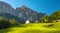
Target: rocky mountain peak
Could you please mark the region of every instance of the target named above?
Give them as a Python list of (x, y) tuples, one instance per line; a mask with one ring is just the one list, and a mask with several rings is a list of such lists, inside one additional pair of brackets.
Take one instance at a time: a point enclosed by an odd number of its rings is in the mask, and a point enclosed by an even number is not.
[(5, 12), (13, 14), (14, 12), (14, 8), (12, 8), (12, 6), (7, 3), (0, 1), (0, 12)]
[(27, 8), (24, 4), (21, 8), (23, 9)]
[(8, 8), (8, 7), (12, 8), (11, 5), (10, 5), (7, 3), (0, 1), (0, 7), (4, 8)]

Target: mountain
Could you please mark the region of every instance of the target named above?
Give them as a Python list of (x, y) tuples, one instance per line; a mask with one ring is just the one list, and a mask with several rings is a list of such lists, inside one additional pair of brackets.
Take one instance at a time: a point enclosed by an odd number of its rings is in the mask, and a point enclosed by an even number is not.
[(4, 2), (1, 2), (0, 0), (0, 12), (6, 12), (12, 14), (14, 14), (14, 8), (13, 8), (8, 4)]
[(41, 18), (44, 14), (43, 13), (39, 13), (29, 8), (24, 5), (22, 7), (16, 8), (16, 13), (18, 17), (24, 19), (24, 20), (28, 20), (32, 21), (41, 19)]
[[(12, 8), (12, 6), (9, 5), (10, 5), (4, 2), (2, 2), (0, 1), (0, 16), (2, 16), (2, 17), (6, 17), (6, 18), (12, 19), (13, 18), (17, 20), (19, 19), (19, 21), (26, 21), (26, 20), (35, 21), (35, 20), (40, 20), (42, 18), (42, 16), (46, 15), (44, 13), (39, 13), (25, 6), (24, 4), (22, 7), (18, 7), (18, 8), (16, 8), (16, 9)], [(1, 13), (2, 12), (2, 13)], [(15, 18), (14, 17), (15, 17)], [(18, 18), (17, 18), (18, 17)]]

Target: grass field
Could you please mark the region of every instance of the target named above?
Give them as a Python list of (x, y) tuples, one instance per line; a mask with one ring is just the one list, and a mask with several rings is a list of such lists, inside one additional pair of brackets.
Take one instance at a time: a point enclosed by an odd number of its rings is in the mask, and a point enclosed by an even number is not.
[(30, 24), (22, 24), (18, 26), (10, 27), (12, 28), (4, 29), (0, 30), (0, 33), (60, 33), (60, 23), (54, 23), (54, 25), (55, 26), (46, 27), (50, 24), (53, 24), (53, 23), (32, 23)]

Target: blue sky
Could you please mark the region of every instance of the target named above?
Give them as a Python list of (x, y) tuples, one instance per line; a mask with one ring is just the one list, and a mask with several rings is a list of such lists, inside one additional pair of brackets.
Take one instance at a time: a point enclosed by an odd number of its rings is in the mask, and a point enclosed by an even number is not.
[(27, 7), (32, 9), (38, 12), (47, 13), (45, 14), (50, 15), (52, 13), (58, 11), (56, 10), (60, 10), (60, 0), (0, 0), (1, 1), (5, 2), (9, 4), (15, 9), (17, 7), (21, 7), (22, 5), (26, 5)]

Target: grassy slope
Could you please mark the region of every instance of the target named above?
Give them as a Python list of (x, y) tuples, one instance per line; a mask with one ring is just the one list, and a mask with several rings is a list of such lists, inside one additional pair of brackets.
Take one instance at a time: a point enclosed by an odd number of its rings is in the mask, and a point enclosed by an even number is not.
[[(8, 33), (60, 33), (59, 30), (60, 32), (60, 28), (56, 27), (55, 29), (55, 26), (51, 27), (43, 27), (43, 26), (51, 24), (49, 23), (40, 23), (38, 24), (23, 24), (21, 27), (17, 26), (4, 30), (1, 30), (0, 32), (5, 33), (5, 32)], [(57, 23), (57, 25), (58, 25), (58, 24)]]

